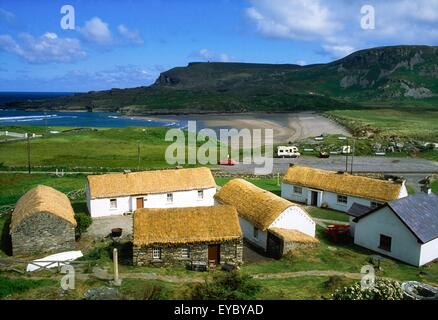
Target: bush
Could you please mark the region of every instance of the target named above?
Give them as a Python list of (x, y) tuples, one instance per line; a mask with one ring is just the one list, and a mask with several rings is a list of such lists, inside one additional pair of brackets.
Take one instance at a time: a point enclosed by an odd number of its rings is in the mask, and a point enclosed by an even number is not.
[(237, 271), (226, 273), (219, 273), (214, 275), (211, 281), (206, 280), (205, 283), (196, 285), (192, 291), (192, 299), (197, 300), (246, 300), (255, 299), (261, 288), (257, 282), (248, 275), (244, 275)]
[(81, 236), (88, 228), (91, 224), (92, 223), (92, 219), (88, 214), (80, 212), (75, 214), (75, 218), (77, 222), (76, 231), (75, 229), (76, 236), (77, 238)]
[(374, 285), (370, 288), (362, 289), (360, 281), (356, 283), (351, 286), (345, 287), (341, 289), (336, 290), (332, 295), (332, 300), (399, 300), (403, 299), (403, 291), (399, 282), (393, 280), (378, 278), (376, 278)]

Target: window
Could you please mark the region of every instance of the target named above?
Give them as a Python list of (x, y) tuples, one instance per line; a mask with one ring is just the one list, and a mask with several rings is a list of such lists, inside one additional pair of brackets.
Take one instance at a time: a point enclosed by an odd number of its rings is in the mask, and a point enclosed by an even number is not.
[(168, 193), (167, 196), (167, 201), (168, 203), (172, 203), (173, 201), (173, 194), (172, 193)]
[(294, 186), (293, 188), (293, 192), (297, 194), (302, 194), (302, 187)]
[(184, 258), (188, 258), (190, 257), (189, 248), (187, 247), (183, 247), (181, 250), (181, 257)]
[(198, 200), (202, 200), (204, 197), (204, 191), (202, 190), (198, 190)]
[(157, 247), (153, 248), (153, 253), (152, 251), (153, 257), (153, 259), (161, 259), (161, 248), (155, 248)]
[(340, 204), (347, 204), (347, 196), (341, 195), (337, 195), (337, 202)]
[(259, 235), (259, 229), (256, 227), (254, 227), (253, 230), (253, 237), (256, 239), (258, 239)]
[(374, 209), (380, 206), (381, 204), (381, 203), (373, 201), (371, 201), (370, 204), (371, 209)]
[(392, 238), (388, 236), (382, 234), (381, 233), (380, 238), (379, 248), (386, 251), (391, 251), (391, 246)]
[(110, 199), (110, 209), (116, 209), (117, 207), (117, 199)]

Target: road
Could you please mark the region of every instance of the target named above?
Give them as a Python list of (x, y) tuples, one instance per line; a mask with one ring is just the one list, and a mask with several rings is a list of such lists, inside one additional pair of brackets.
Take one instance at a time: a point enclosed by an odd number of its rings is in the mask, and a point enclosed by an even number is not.
[[(423, 159), (407, 158), (385, 157), (367, 157), (361, 156), (354, 158), (353, 171), (362, 173), (411, 174), (427, 174), (438, 173), (438, 162)], [(284, 173), (291, 163), (320, 169), (337, 171), (346, 170), (346, 162), (344, 156), (332, 156), (327, 159), (323, 159), (315, 157), (305, 156), (295, 159), (274, 159), (273, 169), (273, 173)], [(240, 162), (234, 166), (220, 166), (223, 171), (232, 173), (253, 174), (255, 168), (261, 166), (254, 164), (244, 164)], [(347, 168), (350, 172), (350, 161)]]

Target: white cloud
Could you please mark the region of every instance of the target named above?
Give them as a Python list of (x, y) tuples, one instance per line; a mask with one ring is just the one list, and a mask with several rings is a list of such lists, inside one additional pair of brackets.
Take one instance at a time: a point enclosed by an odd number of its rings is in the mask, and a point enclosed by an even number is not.
[(121, 24), (120, 24), (117, 29), (118, 29), (118, 33), (125, 39), (134, 44), (142, 44), (145, 42), (144, 41), (140, 34), (138, 30), (132, 30), (126, 27), (125, 25)]
[(0, 21), (4, 21), (9, 24), (12, 24), (14, 22), (15, 18), (15, 14), (12, 14), (14, 13), (8, 11), (1, 8), (0, 9)]
[(332, 12), (319, 0), (283, 0), (271, 1), (263, 0), (261, 1), (252, 1), (253, 6), (246, 9), (246, 13), (249, 18), (255, 21), (258, 31), (266, 36), (292, 39), (309, 40), (332, 34), (340, 29), (340, 25), (336, 20)]
[(303, 60), (299, 60), (295, 62), (297, 63), (295, 64), (301, 65), (299, 66), (303, 66), (307, 65), (307, 62)]
[(355, 50), (355, 48), (351, 46), (347, 45), (331, 45), (327, 44), (322, 46), (324, 50), (330, 54), (334, 57), (344, 57), (354, 52)]
[(224, 62), (228, 62), (232, 61), (232, 59), (228, 54), (224, 53), (216, 53), (204, 48), (195, 53), (194, 56), (201, 58), (206, 61)]
[[(359, 49), (367, 47), (396, 44), (425, 44), (436, 45), (438, 41), (438, 0), (402, 0), (382, 1), (370, 0), (365, 2), (361, 0), (250, 0), (250, 5), (245, 11), (247, 17), (255, 25), (256, 31), (264, 36), (269, 37), (292, 40), (317, 42), (325, 52), (335, 58), (339, 58)], [(360, 25), (361, 16), (360, 9), (365, 3), (375, 7), (376, 28), (372, 30), (363, 30)]]
[(73, 62), (86, 57), (86, 53), (82, 49), (79, 40), (70, 38), (60, 38), (54, 33), (48, 32), (37, 38), (27, 33), (20, 34), (17, 40), (9, 35), (0, 35), (0, 49), (9, 53), (15, 54), (31, 63), (64, 62)]
[(85, 22), (87, 23), (82, 27), (77, 27), (78, 31), (82, 34), (84, 38), (90, 42), (95, 43), (101, 45), (108, 45), (112, 43), (113, 39), (112, 34), (108, 26), (108, 24), (103, 21), (98, 17), (95, 17)]

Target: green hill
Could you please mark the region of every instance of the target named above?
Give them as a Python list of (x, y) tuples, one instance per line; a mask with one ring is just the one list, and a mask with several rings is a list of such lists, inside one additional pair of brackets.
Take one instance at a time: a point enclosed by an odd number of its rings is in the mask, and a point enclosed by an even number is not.
[(369, 49), (356, 52), (342, 59), (330, 63), (304, 66), (289, 64), (267, 64), (200, 62), (194, 62), (185, 67), (177, 67), (162, 73), (152, 86), (127, 89), (118, 89), (80, 94), (47, 100), (32, 102), (9, 103), (6, 107), (36, 109), (59, 109), (99, 111), (118, 111), (128, 114), (215, 112), (235, 112), (262, 111), (281, 112), (301, 110), (326, 110), (376, 106), (420, 106), (433, 107), (438, 105), (438, 47), (424, 46), (395, 46)]

